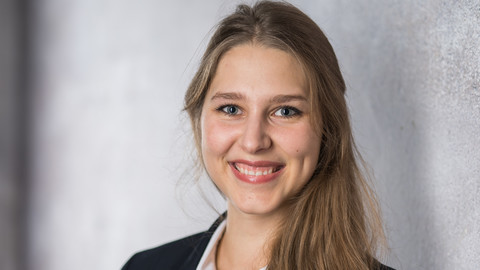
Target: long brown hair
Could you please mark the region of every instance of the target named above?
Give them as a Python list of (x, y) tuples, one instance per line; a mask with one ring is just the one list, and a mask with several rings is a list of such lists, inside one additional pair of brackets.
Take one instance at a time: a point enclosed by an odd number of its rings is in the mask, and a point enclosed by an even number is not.
[(357, 163), (363, 162), (354, 144), (345, 97), (345, 84), (334, 51), (328, 40), (321, 30), (308, 16), (292, 5), (284, 2), (260, 1), (251, 7), (246, 5), (239, 5), (235, 12), (221, 21), (211, 39), (204, 54), (199, 67), (185, 95), (185, 109), (190, 117), (197, 149), (200, 150), (201, 135), (200, 118), (205, 96), (216, 71), (220, 58), (230, 49), (241, 44), (254, 43), (282, 50), (292, 54), (302, 65), (307, 75), (311, 104), (313, 110), (312, 124), (321, 135), (321, 147), (316, 171), (304, 188), (289, 203), (291, 210), (277, 231), (272, 241), (268, 269), (374, 269), (378, 263), (375, 259), (377, 244), (384, 237), (377, 203), (374, 194)]

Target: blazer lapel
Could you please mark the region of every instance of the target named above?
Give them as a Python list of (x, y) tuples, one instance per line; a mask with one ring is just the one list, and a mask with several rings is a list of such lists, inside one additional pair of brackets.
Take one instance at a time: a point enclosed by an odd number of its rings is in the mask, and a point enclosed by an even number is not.
[(227, 212), (224, 212), (213, 224), (209, 229), (209, 230), (203, 233), (198, 240), (193, 250), (181, 266), (180, 270), (195, 270), (198, 264), (201, 259), (206, 248), (213, 234), (220, 224), (227, 216)]

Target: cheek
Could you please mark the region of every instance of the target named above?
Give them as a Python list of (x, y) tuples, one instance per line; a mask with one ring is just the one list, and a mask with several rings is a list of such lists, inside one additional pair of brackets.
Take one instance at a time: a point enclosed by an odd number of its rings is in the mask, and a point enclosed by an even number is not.
[(306, 123), (295, 128), (287, 129), (280, 131), (279, 139), (281, 140), (280, 144), (284, 150), (292, 157), (300, 159), (307, 159), (308, 163), (313, 163), (316, 165), (320, 148), (320, 139), (310, 126)]
[(228, 150), (233, 142), (232, 128), (224, 124), (220, 121), (212, 119), (208, 115), (202, 119), (202, 154), (204, 159), (219, 158), (223, 156)]

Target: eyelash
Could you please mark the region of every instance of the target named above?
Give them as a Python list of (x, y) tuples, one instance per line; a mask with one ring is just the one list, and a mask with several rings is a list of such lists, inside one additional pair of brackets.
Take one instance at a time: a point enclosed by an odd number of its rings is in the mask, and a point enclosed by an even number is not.
[[(242, 112), (242, 110), (239, 106), (232, 104), (224, 104), (226, 105), (222, 105), (216, 108), (216, 110), (229, 116), (236, 116), (238, 112), (238, 111)], [(276, 115), (276, 111), (277, 112), (280, 110), (285, 110), (283, 109), (291, 110), (293, 113), (293, 115), (280, 115), (280, 117), (287, 118), (298, 117), (302, 115), (304, 113), (303, 112), (296, 108), (291, 106), (282, 106), (275, 109), (273, 114)], [(237, 109), (237, 113), (229, 113), (226, 111), (225, 110), (229, 107), (233, 107)]]
[(242, 111), (237, 105), (231, 104), (224, 104), (226, 105), (222, 105), (216, 108), (216, 112), (217, 111), (231, 117), (238, 115), (236, 114), (229, 113), (225, 110), (229, 107), (233, 107), (237, 109), (237, 113), (239, 110), (240, 112)]
[(287, 115), (281, 116), (287, 118), (297, 117), (302, 115), (302, 111), (294, 107), (290, 106), (283, 106), (278, 108), (274, 111), (274, 115), (277, 111), (282, 110), (284, 110), (285, 109), (293, 111), (293, 115)]

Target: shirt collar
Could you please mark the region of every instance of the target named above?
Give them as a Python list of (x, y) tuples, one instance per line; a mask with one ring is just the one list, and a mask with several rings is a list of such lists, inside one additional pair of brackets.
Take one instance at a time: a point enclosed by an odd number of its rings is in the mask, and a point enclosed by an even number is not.
[(216, 251), (219, 241), (221, 238), (224, 232), (226, 225), (226, 220), (223, 220), (220, 224), (216, 229), (211, 238), (207, 246), (197, 267), (196, 270), (216, 270), (216, 264), (215, 266), (216, 258)]

